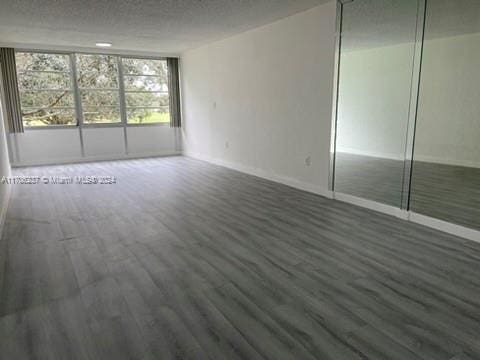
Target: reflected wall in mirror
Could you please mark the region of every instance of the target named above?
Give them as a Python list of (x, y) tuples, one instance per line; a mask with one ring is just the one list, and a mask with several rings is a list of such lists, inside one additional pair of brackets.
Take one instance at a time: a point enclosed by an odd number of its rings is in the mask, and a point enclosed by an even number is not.
[(410, 209), (415, 212), (464, 226), (480, 230), (480, 39), (480, 1), (472, 0), (428, 0), (427, 5), (423, 56), (415, 140)]
[(334, 191), (398, 207), (402, 205), (406, 143), (411, 95), (415, 48), (417, 16), (419, 4), (417, 0), (392, 1), (388, 0), (357, 0), (343, 5), (342, 28), (339, 70), (335, 173)]

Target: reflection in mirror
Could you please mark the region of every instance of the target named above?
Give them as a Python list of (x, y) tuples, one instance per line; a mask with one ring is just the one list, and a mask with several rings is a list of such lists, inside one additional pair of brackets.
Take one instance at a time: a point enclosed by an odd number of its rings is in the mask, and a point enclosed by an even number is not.
[(388, 0), (356, 0), (343, 6), (342, 32), (342, 41), (339, 70), (337, 126), (335, 174), (335, 191), (398, 207), (402, 204), (403, 179), (414, 57), (418, 4), (417, 0), (394, 1)]
[(416, 130), (410, 209), (414, 212), (480, 230), (480, 25), (480, 2), (473, 0), (428, 0), (427, 5), (424, 48)]

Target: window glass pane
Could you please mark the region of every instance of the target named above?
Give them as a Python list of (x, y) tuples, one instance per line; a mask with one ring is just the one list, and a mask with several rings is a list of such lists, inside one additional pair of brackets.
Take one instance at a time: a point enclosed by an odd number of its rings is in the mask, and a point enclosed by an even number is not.
[(118, 75), (117, 56), (76, 54), (78, 84), (81, 98), (83, 115), (83, 120), (85, 124), (100, 124), (117, 123), (121, 122), (118, 83)]
[(138, 91), (159, 91), (168, 92), (168, 87), (167, 82), (163, 81), (160, 77), (152, 76), (124, 76), (125, 86), (125, 90)]
[(28, 71), (30, 72), (18, 73), (18, 85), (20, 90), (24, 89), (31, 90), (37, 90), (35, 89), (43, 90), (47, 89), (54, 90), (54, 89), (71, 90), (71, 83), (70, 74), (66, 73), (48, 72), (40, 72)]
[(69, 56), (64, 54), (19, 53), (16, 53), (16, 59), (19, 89), (23, 120), (26, 127), (31, 126), (66, 125), (76, 125), (76, 119), (74, 99), (72, 88)]
[(118, 91), (111, 91), (89, 90), (81, 90), (82, 107), (89, 107), (114, 106), (119, 107), (119, 95)]
[(107, 107), (84, 107), (83, 109), (84, 123), (89, 124), (94, 124), (117, 123), (121, 122), (120, 110), (116, 107), (111, 108)]
[(18, 52), (16, 55), (16, 61), (17, 71), (19, 74), (28, 71), (45, 71), (70, 72), (69, 56), (62, 54), (53, 54), (31, 53), (22, 53)]
[(169, 106), (169, 99), (168, 94), (162, 93), (151, 92), (141, 93), (131, 93), (127, 92), (125, 97), (126, 101), (126, 107), (154, 107)]
[(137, 59), (127, 58), (123, 58), (122, 60), (125, 74), (148, 75), (155, 75), (160, 76), (161, 79), (165, 81), (167, 80), (167, 65), (166, 60)]
[(163, 107), (161, 108), (133, 108), (127, 109), (127, 120), (129, 124), (138, 124), (161, 123), (170, 123), (170, 115), (168, 107)]
[(37, 108), (71, 107), (75, 108), (73, 93), (70, 91), (20, 91), (21, 104), (22, 108), (32, 107)]
[(78, 78), (78, 86), (81, 88), (118, 88), (118, 78), (117, 59), (115, 56), (101, 55), (91, 55), (80, 54), (76, 55)]
[(26, 108), (22, 109), (24, 125), (27, 126), (41, 126), (64, 125), (76, 125), (75, 109), (57, 109), (53, 108), (49, 109), (36, 109)]
[(168, 79), (167, 64), (166, 60), (139, 59), (123, 58), (122, 62), (124, 70), (124, 76), (125, 98), (127, 110), (127, 123), (132, 124), (165, 123), (170, 123), (168, 84)]

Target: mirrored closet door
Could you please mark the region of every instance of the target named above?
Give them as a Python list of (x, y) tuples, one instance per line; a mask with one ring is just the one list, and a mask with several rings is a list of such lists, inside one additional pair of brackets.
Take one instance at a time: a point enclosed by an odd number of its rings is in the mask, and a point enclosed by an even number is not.
[(417, 16), (419, 4), (417, 0), (388, 1), (384, 0), (357, 0), (343, 4), (338, 90), (335, 171), (335, 191), (397, 207), (401, 206), (403, 189), (406, 146), (412, 86), (412, 76), (414, 64)]
[(423, 52), (413, 164), (410, 209), (415, 212), (460, 225), (480, 230), (480, 1), (470, 0), (427, 0)]
[(333, 171), (333, 191), (342, 194), (405, 210), (480, 231), (480, 0), (405, 0), (401, 1), (381, 0), (344, 0), (340, 6), (341, 10), (338, 74), (334, 137), (335, 151)]

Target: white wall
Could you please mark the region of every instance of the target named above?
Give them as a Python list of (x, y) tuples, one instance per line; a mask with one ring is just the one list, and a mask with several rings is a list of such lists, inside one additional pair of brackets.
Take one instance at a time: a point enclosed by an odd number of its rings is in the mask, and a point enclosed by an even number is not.
[(125, 140), (123, 127), (117, 127), (113, 128), (87, 128), (83, 129), (84, 154), (86, 158), (109, 157), (121, 157), (125, 155)]
[[(5, 176), (10, 176), (11, 172), (8, 149), (7, 145), (6, 134), (6, 125), (3, 116), (3, 111), (1, 101), (1, 95), (0, 98), (0, 179)], [(7, 208), (10, 189), (10, 185), (0, 183), (0, 241), (1, 239), (1, 232), (2, 230)]]
[(18, 164), (42, 164), (49, 161), (56, 162), (66, 161), (73, 159), (81, 158), (80, 141), (78, 130), (75, 128), (73, 129), (37, 130), (27, 130), (23, 133), (14, 133), (10, 134), (11, 146), (14, 152), (13, 161), (13, 165)]
[(126, 129), (127, 142), (126, 140), (123, 127), (108, 127), (83, 128), (82, 133), (84, 152), (82, 156), (80, 132), (78, 128), (66, 129), (38, 129), (30, 130), (26, 129), (24, 133), (10, 134), (10, 141), (13, 154), (12, 166), (23, 166), (47, 164), (116, 159), (124, 159), (136, 157), (174, 155), (181, 152), (181, 143), (176, 141), (178, 130), (165, 126), (133, 126)]
[(334, 63), (334, 39), (336, 12), (336, 2), (331, 2), (260, 28), (182, 54), (183, 88), (184, 134), (185, 154), (194, 156), (320, 193), (326, 193), (328, 185), (330, 136)]
[(408, 121), (414, 48), (412, 43), (362, 50), (342, 52), (340, 67), (339, 103), (337, 130), (337, 151), (370, 156), (403, 160), (405, 156), (406, 137)]
[[(480, 73), (477, 68), (480, 61), (480, 33), (425, 41), (418, 119), (417, 124), (415, 150), (415, 158), (419, 160), (447, 164), (480, 167), (480, 86)], [(398, 159), (403, 158), (407, 123), (412, 59), (412, 43), (393, 46), (348, 52), (342, 53), (338, 132), (337, 143), (339, 151), (374, 156)]]
[(422, 68), (422, 78), (416, 136), (415, 153), (416, 158), (420, 160), (475, 167), (480, 167), (480, 73), (479, 69), (480, 59), (480, 33), (472, 34), (427, 41), (424, 47), (424, 64)]
[(180, 130), (172, 128), (168, 126), (157, 126), (155, 127), (131, 127), (127, 128), (128, 151), (131, 156), (141, 157), (142, 156), (150, 156), (153, 154), (162, 154), (160, 155), (171, 154), (181, 152), (181, 141), (178, 140), (178, 135)]

